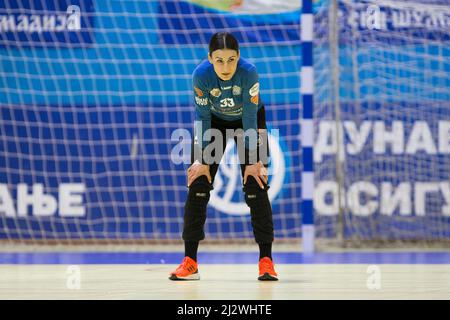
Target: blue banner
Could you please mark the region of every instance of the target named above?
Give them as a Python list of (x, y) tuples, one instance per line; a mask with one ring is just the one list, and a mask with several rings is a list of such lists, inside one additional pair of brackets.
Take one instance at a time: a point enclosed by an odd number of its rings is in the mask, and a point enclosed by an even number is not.
[[(450, 237), (450, 183), (449, 179), (450, 127), (449, 102), (372, 102), (363, 102), (360, 106), (350, 102), (341, 104), (342, 121), (319, 119), (317, 127), (315, 146), (316, 181), (315, 194), (316, 224), (321, 231), (318, 236), (336, 236), (336, 228), (320, 228), (322, 226), (338, 224), (339, 217), (338, 198), (338, 183), (336, 179), (336, 162), (339, 158), (342, 162), (343, 180), (341, 192), (341, 203), (344, 208), (343, 229), (345, 238), (367, 239), (438, 239)], [(337, 147), (336, 131), (339, 126), (344, 138), (341, 145)], [(360, 116), (355, 119), (355, 112)]]
[(354, 41), (361, 43), (369, 43), (391, 45), (408, 45), (421, 44), (425, 41), (450, 42), (450, 8), (447, 1), (428, 0), (414, 1), (382, 1), (384, 2), (370, 0), (354, 1), (346, 0), (344, 1), (339, 1), (339, 10), (340, 42), (345, 44)]
[(11, 0), (4, 2), (0, 2), (0, 47), (81, 47), (86, 45), (92, 43), (93, 39), (92, 35), (94, 6), (92, 0), (60, 0), (56, 1), (44, 0)]
[[(301, 176), (303, 171), (300, 120), (303, 109), (300, 100), (302, 48), (299, 38), (300, 9), (276, 14), (237, 14), (200, 6), (187, 1), (114, 1), (95, 14), (95, 30), (93, 1), (9, 1), (0, 5), (0, 237), (17, 239), (108, 238), (179, 239), (182, 231), (184, 206), (187, 195), (185, 165), (171, 162), (171, 154), (176, 143), (170, 138), (175, 129), (191, 130), (194, 118), (192, 71), (208, 54), (204, 48), (213, 32), (225, 29), (233, 31), (244, 44), (242, 56), (255, 63), (260, 76), (261, 98), (265, 103), (268, 126), (279, 130), (279, 143), (270, 146), (280, 171), (269, 179), (276, 238), (300, 237), (302, 220), (299, 208), (302, 194)], [(328, 9), (326, 1), (316, 1), (314, 38), (323, 45), (315, 45), (313, 66), (316, 77), (314, 162), (316, 187), (314, 200), (317, 237), (335, 237), (341, 222), (337, 206), (336, 157), (343, 157), (345, 215), (342, 222), (346, 237), (354, 236), (359, 239), (450, 238), (450, 198), (449, 171), (450, 138), (448, 40), (447, 10), (435, 16), (428, 14), (437, 8), (447, 8), (442, 1), (420, 0), (418, 5), (401, 7), (397, 1), (339, 1), (343, 13), (339, 40), (346, 44), (339, 47), (341, 122), (334, 121), (328, 30)], [(205, 230), (208, 238), (228, 238), (253, 237), (249, 210), (243, 197), (239, 168), (229, 166), (219, 171), (209, 207)], [(336, 128), (343, 128), (344, 146), (336, 147)], [(89, 50), (65, 50), (76, 46), (88, 46)], [(366, 20), (372, 13), (380, 20)], [(33, 50), (34, 46), (48, 48), (52, 50)]]
[(240, 43), (298, 43), (300, 39), (300, 32), (299, 28), (300, 16), (300, 9), (291, 12), (272, 14), (260, 14), (256, 15), (242, 14), (240, 15), (208, 8), (186, 1), (159, 1), (158, 14), (158, 23), (161, 42), (168, 44), (204, 44), (208, 42), (212, 34), (221, 30), (226, 30), (234, 34)]

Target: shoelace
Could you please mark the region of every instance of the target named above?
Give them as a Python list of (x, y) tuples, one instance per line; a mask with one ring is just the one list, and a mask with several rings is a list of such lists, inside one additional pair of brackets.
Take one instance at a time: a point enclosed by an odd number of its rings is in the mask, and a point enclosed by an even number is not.
[(274, 266), (273, 263), (270, 262), (266, 260), (263, 260), (262, 263), (262, 269), (269, 269), (270, 272), (274, 274), (275, 274)]
[(189, 266), (188, 259), (186, 258), (184, 258), (182, 262), (179, 267), (178, 267), (176, 271), (189, 270)]

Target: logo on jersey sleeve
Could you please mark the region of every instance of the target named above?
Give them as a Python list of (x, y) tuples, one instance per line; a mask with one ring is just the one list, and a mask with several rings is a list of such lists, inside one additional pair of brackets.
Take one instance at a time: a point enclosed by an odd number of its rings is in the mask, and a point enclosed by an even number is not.
[(202, 89), (201, 91), (198, 87), (194, 86), (194, 90), (198, 97), (202, 97), (203, 95)]
[(254, 97), (258, 95), (259, 93), (259, 84), (258, 82), (256, 83), (250, 88), (249, 92), (250, 96)]
[(251, 97), (251, 99), (250, 99), (252, 103), (257, 105), (259, 102), (259, 83), (257, 82), (250, 88), (249, 93)]
[(217, 88), (215, 88), (211, 90), (210, 93), (213, 96), (217, 98), (218, 97), (221, 95), (221, 90)]
[(208, 99), (206, 98), (200, 98), (196, 96), (195, 95), (195, 100), (197, 104), (201, 106), (205, 106), (208, 105)]

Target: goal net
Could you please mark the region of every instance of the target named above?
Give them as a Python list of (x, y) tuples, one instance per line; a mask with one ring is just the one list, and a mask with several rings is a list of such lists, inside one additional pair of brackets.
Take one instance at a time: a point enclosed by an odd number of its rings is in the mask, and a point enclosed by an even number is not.
[[(300, 60), (299, 7), (296, 3), (278, 10), (263, 8), (255, 13), (251, 1), (234, 9), (232, 1), (112, 1), (100, 2), (89, 0), (52, 1), (37, 0), (28, 2), (10, 1), (0, 4), (0, 198), (0, 239), (68, 241), (99, 239), (108, 241), (180, 239), (183, 225), (184, 206), (187, 194), (186, 179), (194, 117), (193, 70), (207, 55), (209, 39), (214, 32), (227, 30), (240, 40), (241, 55), (256, 65), (260, 77), (261, 97), (265, 104), (272, 156), (269, 194), (273, 204), (276, 233), (280, 239), (299, 237), (301, 228), (299, 186), (301, 169), (299, 131), (299, 80)], [(209, 207), (205, 230), (207, 239), (253, 239), (249, 210), (243, 198), (240, 171), (237, 165), (223, 163), (217, 175)], [(233, 149), (230, 145), (228, 158), (232, 159)]]
[[(301, 190), (302, 156), (300, 136), (302, 110), (300, 93), (301, 45), (301, 1), (118, 0), (114, 1), (72, 0), (50, 1), (46, 0), (18, 1), (0, 2), (0, 239), (61, 242), (85, 240), (122, 241), (153, 240), (157, 242), (180, 239), (187, 188), (186, 179), (194, 117), (192, 71), (206, 56), (209, 37), (216, 31), (231, 31), (240, 41), (241, 55), (256, 65), (260, 78), (261, 98), (265, 105), (272, 157), (269, 196), (272, 203), (276, 239), (301, 238)], [(315, 182), (314, 198), (316, 238), (350, 240), (366, 244), (377, 240), (406, 241), (448, 240), (450, 236), (450, 93), (449, 70), (450, 16), (449, 7), (444, 0), (384, 1), (315, 0), (314, 5), (315, 144), (314, 148)], [(212, 193), (205, 226), (206, 238), (215, 240), (253, 239), (249, 210), (244, 201), (239, 167), (231, 162), (221, 164)], [(234, 151), (231, 144), (226, 152), (232, 160)]]
[(361, 244), (388, 243), (448, 241), (450, 234), (450, 111), (450, 64), (448, 58), (450, 47), (450, 8), (447, 1), (418, 0), (414, 1), (345, 1), (330, 1), (319, 8), (316, 15), (315, 70), (316, 79), (315, 110), (316, 129), (315, 160), (316, 187), (315, 192), (316, 223), (318, 236)]

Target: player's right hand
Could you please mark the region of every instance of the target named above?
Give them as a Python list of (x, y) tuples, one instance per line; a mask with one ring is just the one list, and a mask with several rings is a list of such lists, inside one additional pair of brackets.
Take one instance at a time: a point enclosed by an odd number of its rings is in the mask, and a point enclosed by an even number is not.
[(210, 174), (209, 165), (204, 165), (196, 161), (189, 167), (187, 171), (188, 181), (187, 186), (189, 187), (193, 181), (194, 181), (199, 177), (205, 174), (210, 184), (212, 181)]

